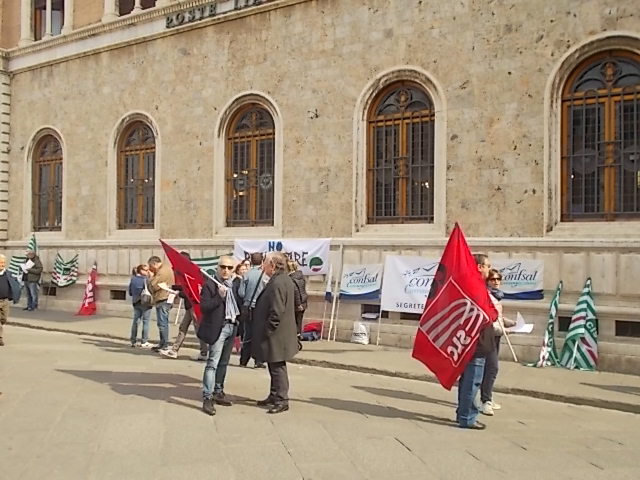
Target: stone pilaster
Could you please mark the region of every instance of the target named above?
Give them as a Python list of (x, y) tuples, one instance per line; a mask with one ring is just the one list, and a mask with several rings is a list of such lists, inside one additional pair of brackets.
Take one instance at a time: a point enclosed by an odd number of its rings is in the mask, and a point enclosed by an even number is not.
[(4, 52), (0, 52), (0, 240), (7, 240), (8, 236), (8, 208), (9, 190), (8, 192), (10, 137), (10, 110), (11, 102), (10, 77), (7, 71), (7, 66), (8, 60)]

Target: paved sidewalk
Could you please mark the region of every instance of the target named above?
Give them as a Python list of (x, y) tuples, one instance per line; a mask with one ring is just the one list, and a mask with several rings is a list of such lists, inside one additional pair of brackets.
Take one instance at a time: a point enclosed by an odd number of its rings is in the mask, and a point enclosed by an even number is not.
[[(580, 405), (586, 405), (640, 414), (640, 377), (636, 376), (605, 372), (591, 372), (571, 371), (559, 368), (530, 368), (511, 362), (501, 361), (495, 392), (522, 395)], [(296, 357), (295, 363), (435, 382), (434, 376), (420, 363), (412, 358), (409, 350), (386, 347), (367, 346), (345, 343), (320, 341), (316, 342), (305, 342), (303, 351)], [(131, 321), (127, 318), (102, 316), (80, 317), (65, 312), (55, 311), (25, 312), (13, 307), (10, 316), (9, 325), (109, 338), (128, 341)], [(196, 348), (197, 342), (191, 331), (183, 347)], [(150, 328), (152, 338), (156, 337), (155, 315), (153, 313)], [(11, 327), (5, 330), (5, 342), (11, 342)], [(170, 325), (170, 335), (173, 339), (177, 333), (177, 326)], [(196, 352), (188, 350), (188, 357)], [(181, 350), (181, 358), (186, 355)]]

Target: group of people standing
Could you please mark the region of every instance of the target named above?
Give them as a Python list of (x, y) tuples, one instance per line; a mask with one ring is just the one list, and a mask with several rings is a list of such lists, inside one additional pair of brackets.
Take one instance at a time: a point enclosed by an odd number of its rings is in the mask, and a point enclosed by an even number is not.
[[(484, 254), (475, 254), (474, 258), (478, 269), (489, 290), (489, 296), (498, 313), (497, 319), (480, 333), (475, 352), (462, 374), (458, 382), (458, 406), (456, 410), (456, 421), (460, 427), (481, 430), (487, 427), (476, 419), (480, 413), (490, 416), (501, 407), (493, 398), (493, 387), (498, 374), (499, 356), (499, 348), (502, 335), (506, 333), (504, 329), (514, 326), (516, 322), (503, 316), (501, 301), (505, 294), (500, 290), (502, 275), (498, 270), (492, 269), (488, 256)], [(480, 401), (478, 401), (478, 391), (480, 391)]]
[[(5, 255), (0, 254), (0, 346), (4, 346), (3, 327), (6, 323), (9, 315), (10, 303), (18, 303), (21, 295), (22, 287), (14, 275), (7, 270), (7, 260)], [(43, 268), (42, 263), (35, 251), (27, 249), (25, 263), (21, 265), (23, 285), (27, 293), (27, 306), (22, 310), (33, 311), (38, 308), (38, 292)]]
[[(172, 270), (157, 257), (151, 257), (146, 265), (139, 265), (134, 270), (129, 287), (134, 310), (131, 332), (131, 345), (154, 349), (166, 358), (176, 358), (192, 322), (201, 345), (198, 360), (206, 361), (202, 385), (203, 411), (211, 416), (216, 413), (215, 405), (231, 406), (233, 401), (225, 394), (224, 384), (235, 338), (241, 337), (240, 366), (247, 367), (252, 357), (256, 368), (263, 368), (266, 362), (271, 380), (269, 392), (266, 398), (257, 402), (259, 406), (269, 407), (268, 413), (280, 413), (289, 410), (287, 362), (291, 360), (299, 350), (299, 338), (304, 312), (307, 306), (307, 296), (305, 280), (296, 263), (288, 259), (286, 255), (278, 252), (271, 252), (264, 256), (260, 253), (251, 254), (249, 262), (236, 263), (231, 256), (220, 257), (215, 276), (206, 277), (200, 294), (201, 320), (197, 323), (189, 298), (175, 282)], [(175, 292), (183, 298), (185, 310), (176, 340), (170, 347), (168, 341), (168, 319)], [(155, 306), (160, 340), (159, 344), (154, 346), (149, 343), (148, 323), (152, 306)], [(142, 322), (142, 341), (137, 341), (138, 324)], [(180, 252), (188, 258), (188, 253)]]

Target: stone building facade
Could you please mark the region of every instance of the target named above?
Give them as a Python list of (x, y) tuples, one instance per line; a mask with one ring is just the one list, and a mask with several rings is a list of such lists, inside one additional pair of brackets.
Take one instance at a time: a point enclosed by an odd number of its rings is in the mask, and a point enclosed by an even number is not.
[[(79, 254), (81, 273), (99, 263), (102, 311), (128, 313), (128, 303), (120, 297), (132, 266), (160, 252), (158, 237), (201, 256), (229, 252), (235, 238), (331, 237), (333, 263), (381, 262), (390, 253), (438, 257), (455, 221), (461, 225), (473, 249), (498, 257), (536, 258), (545, 262), (545, 291), (565, 281), (560, 313), (569, 317), (586, 276), (592, 276), (599, 316), (603, 368), (632, 372), (640, 357), (640, 161), (640, 79), (633, 76), (640, 59), (640, 21), (635, 0), (546, 1), (318, 0), (130, 0), (0, 0), (0, 241), (7, 254), (21, 252), (35, 230), (46, 267), (51, 268), (55, 254)], [(383, 326), (383, 344), (410, 345), (416, 319), (393, 313)], [(550, 295), (545, 300), (507, 303), (507, 311), (520, 310), (543, 331)], [(48, 304), (73, 311), (81, 299), (81, 287), (58, 290)], [(348, 335), (351, 322), (360, 315), (360, 304), (341, 308), (341, 335)], [(541, 335), (515, 339), (525, 359), (537, 353)], [(605, 86), (580, 86), (594, 64)], [(309, 315), (323, 315), (320, 295)], [(245, 144), (256, 147), (259, 153), (242, 157)], [(140, 183), (134, 193), (125, 185), (128, 177)], [(322, 278), (310, 283), (319, 294), (323, 289)]]

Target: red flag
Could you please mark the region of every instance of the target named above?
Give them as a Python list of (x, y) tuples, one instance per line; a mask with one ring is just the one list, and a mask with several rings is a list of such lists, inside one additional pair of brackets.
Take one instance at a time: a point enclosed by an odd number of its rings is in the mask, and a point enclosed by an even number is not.
[(77, 315), (94, 315), (96, 312), (96, 308), (95, 293), (96, 287), (97, 269), (97, 265), (94, 261), (94, 263), (88, 277), (85, 289), (83, 301)]
[(475, 352), (475, 347), (481, 330), (497, 318), (498, 313), (490, 299), (488, 291), (460, 228), (456, 223), (444, 251), (432, 284), (416, 336), (412, 356), (423, 363), (435, 374), (442, 386), (449, 390), (462, 373), (467, 364)]
[(199, 267), (162, 240), (160, 242), (166, 255), (173, 267), (176, 284), (182, 286), (184, 292), (192, 304), (194, 313), (196, 317), (196, 321), (199, 323), (201, 317), (200, 302), (200, 296), (204, 280)]

